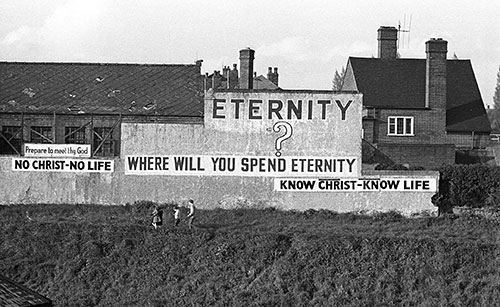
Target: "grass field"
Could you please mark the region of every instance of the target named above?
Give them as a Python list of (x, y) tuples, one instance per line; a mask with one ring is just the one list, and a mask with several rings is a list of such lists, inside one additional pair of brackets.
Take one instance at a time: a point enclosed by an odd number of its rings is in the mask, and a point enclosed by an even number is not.
[(184, 222), (177, 228), (172, 227), (171, 205), (165, 205), (166, 223), (161, 229), (154, 230), (149, 219), (153, 203), (143, 202), (125, 206), (66, 205), (0, 206), (0, 272), (49, 298), (58, 306), (500, 306), (500, 221), (470, 216), (454, 218), (421, 217), (405, 218), (394, 212), (369, 216), (309, 210), (300, 212), (265, 209), (201, 210), (197, 212), (196, 229), (190, 231)]

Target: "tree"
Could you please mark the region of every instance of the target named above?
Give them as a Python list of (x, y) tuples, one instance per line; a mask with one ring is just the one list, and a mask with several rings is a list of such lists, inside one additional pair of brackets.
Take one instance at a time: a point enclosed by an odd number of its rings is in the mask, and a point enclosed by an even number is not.
[(499, 66), (499, 71), (497, 74), (497, 82), (493, 98), (493, 110), (489, 113), (489, 117), (492, 129), (495, 131), (500, 131), (500, 68)]
[(500, 113), (500, 65), (499, 67), (499, 71), (497, 74), (497, 82), (493, 98), (494, 105), (494, 109)]
[(346, 71), (344, 67), (342, 67), (342, 69), (340, 73), (339, 73), (337, 69), (336, 69), (333, 80), (332, 81), (332, 86), (333, 90), (338, 91), (340, 91), (341, 90), (343, 86), (344, 78)]

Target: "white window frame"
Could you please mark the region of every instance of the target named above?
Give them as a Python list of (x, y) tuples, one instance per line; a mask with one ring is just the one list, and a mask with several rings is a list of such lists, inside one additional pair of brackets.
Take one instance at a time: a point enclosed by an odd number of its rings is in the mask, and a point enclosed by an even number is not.
[[(390, 116), (388, 117), (387, 134), (389, 136), (414, 136), (414, 117), (412, 116)], [(409, 130), (407, 125), (408, 124), (409, 121)], [(391, 132), (391, 128), (393, 128), (393, 132)], [(398, 129), (398, 127), (400, 127), (403, 129)]]

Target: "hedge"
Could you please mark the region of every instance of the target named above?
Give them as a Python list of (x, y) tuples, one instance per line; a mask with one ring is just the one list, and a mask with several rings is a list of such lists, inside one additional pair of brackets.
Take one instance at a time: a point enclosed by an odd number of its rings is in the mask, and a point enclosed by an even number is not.
[(474, 208), (478, 208), (491, 207), (500, 208), (500, 167), (495, 167), (484, 165), (474, 164), (472, 165), (453, 165), (443, 166), (440, 170), (440, 183), (439, 192), (454, 206), (462, 206)]

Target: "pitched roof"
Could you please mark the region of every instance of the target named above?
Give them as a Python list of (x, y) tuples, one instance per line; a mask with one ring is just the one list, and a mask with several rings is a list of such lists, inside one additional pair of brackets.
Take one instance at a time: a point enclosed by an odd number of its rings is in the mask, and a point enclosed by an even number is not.
[(253, 78), (253, 89), (264, 89), (275, 90), (280, 88), (264, 76), (262, 75), (260, 75)]
[[(358, 92), (363, 93), (363, 105), (381, 108), (425, 108), (425, 81), (426, 59), (404, 59), (388, 60), (376, 58), (362, 58), (350, 57), (349, 62), (352, 68)], [(469, 60), (447, 60), (447, 131), (464, 131), (489, 132), (491, 129), (471, 64)]]
[(74, 114), (81, 113), (139, 115), (162, 115), (182, 117), (203, 116), (203, 82), (199, 65), (121, 64), (61, 63), (32, 63), (0, 62), (0, 112), (12, 112)]
[[(253, 89), (257, 89), (276, 90), (280, 89), (280, 88), (263, 75), (258, 75), (260, 76), (254, 76), (253, 79)], [(219, 89), (228, 89), (228, 87), (227, 83), (228, 79), (223, 75), (218, 74), (220, 75), (216, 76), (220, 79), (217, 79), (220, 81), (219, 86), (215, 86)], [(212, 85), (212, 81), (216, 73), (212, 73), (212, 74), (206, 76), (206, 82), (209, 89)], [(234, 89), (238, 89), (240, 85), (236, 82), (234, 87)]]
[(0, 275), (0, 306), (23, 307), (35, 306), (40, 307), (48, 307), (53, 306), (51, 301), (47, 298), (17, 283), (4, 276)]

